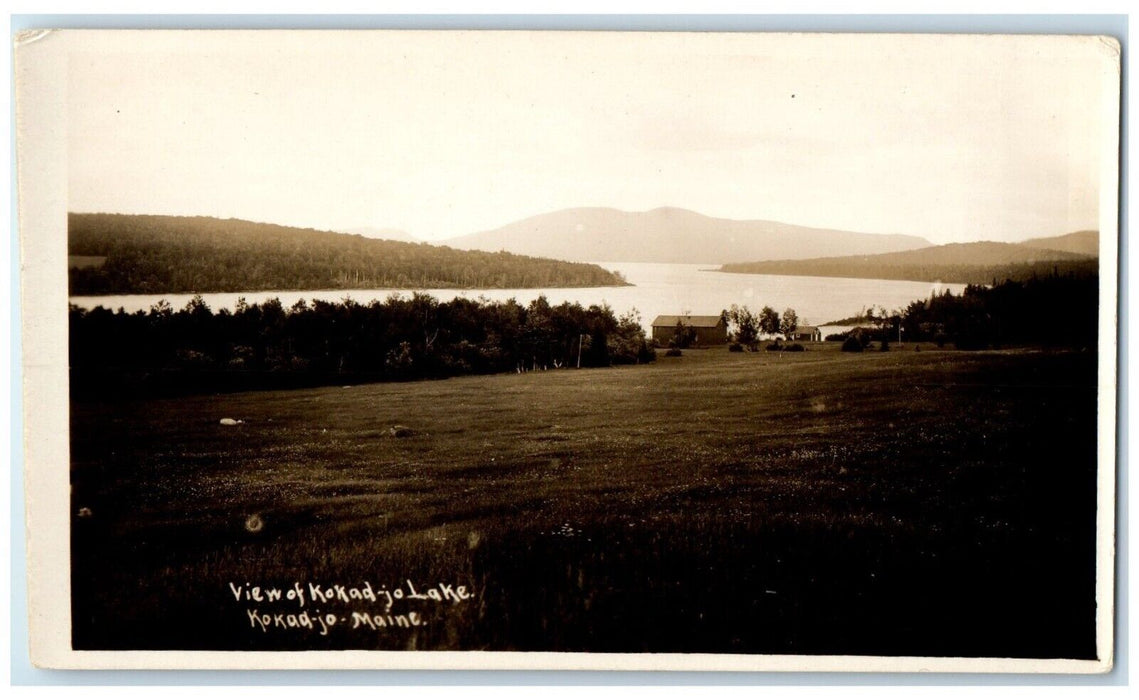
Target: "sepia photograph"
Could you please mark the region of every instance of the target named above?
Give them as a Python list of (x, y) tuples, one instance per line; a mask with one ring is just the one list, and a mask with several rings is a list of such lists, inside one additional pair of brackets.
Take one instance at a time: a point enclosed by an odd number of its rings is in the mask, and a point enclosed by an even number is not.
[(1108, 672), (1113, 662), (1120, 44), (1110, 36), (512, 31), (43, 31), (15, 37), (17, 149), (23, 304), (31, 660), (49, 668), (520, 668)]

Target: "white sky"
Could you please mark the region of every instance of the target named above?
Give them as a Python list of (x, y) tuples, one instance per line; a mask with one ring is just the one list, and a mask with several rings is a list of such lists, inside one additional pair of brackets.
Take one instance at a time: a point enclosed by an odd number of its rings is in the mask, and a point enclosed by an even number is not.
[(982, 239), (1013, 240), (1098, 227), (1099, 183), (1107, 141), (1104, 101), (1116, 77), (1110, 48), (1094, 39), (1014, 37), (815, 36), (484, 33), (142, 33), (100, 34), (71, 58), (68, 96), (69, 208), (74, 211), (208, 215), (331, 229), (365, 226), (400, 228), (428, 240), (493, 228), (530, 215), (576, 206), (610, 206), (631, 211), (675, 205), (715, 216), (884, 233), (914, 233), (939, 243)]

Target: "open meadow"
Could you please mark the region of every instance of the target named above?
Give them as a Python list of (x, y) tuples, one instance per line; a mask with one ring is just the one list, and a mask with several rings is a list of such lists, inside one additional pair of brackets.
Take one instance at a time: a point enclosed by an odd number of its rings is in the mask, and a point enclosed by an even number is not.
[(73, 643), (80, 649), (405, 649), (919, 655), (1095, 658), (1096, 353), (1022, 350), (970, 352), (896, 346), (889, 352), (842, 353), (822, 342), (801, 353), (729, 353), (725, 349), (689, 350), (649, 365), (136, 401), (71, 402)]

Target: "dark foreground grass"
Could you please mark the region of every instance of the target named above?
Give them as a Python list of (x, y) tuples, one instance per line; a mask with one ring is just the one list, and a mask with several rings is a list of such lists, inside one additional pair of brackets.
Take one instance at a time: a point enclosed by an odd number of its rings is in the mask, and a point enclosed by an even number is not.
[[(892, 351), (853, 356), (817, 348), (794, 354), (693, 351), (646, 366), (139, 402), (72, 405), (73, 639), (77, 649), (451, 649), (992, 656), (1094, 658), (1096, 403), (1094, 353)], [(345, 599), (314, 600), (309, 584), (345, 585)], [(244, 600), (251, 586), (282, 589), (281, 601)], [(377, 592), (377, 602), (350, 597), (352, 587)], [(441, 600), (410, 598), (409, 582), (421, 596), (433, 587)], [(296, 584), (303, 590), (305, 606), (283, 593)], [(392, 436), (395, 424), (412, 429), (407, 437)], [(236, 427), (218, 424), (223, 416), (245, 421)]]

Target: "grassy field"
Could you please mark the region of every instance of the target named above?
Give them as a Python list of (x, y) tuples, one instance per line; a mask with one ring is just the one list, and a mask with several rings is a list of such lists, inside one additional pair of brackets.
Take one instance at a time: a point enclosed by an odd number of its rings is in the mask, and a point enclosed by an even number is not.
[[(73, 637), (76, 648), (268, 649), (323, 648), (733, 652), (1046, 657), (1094, 657), (1095, 361), (1090, 353), (914, 351), (910, 346), (852, 356), (819, 345), (802, 354), (691, 351), (644, 366), (118, 403), (72, 403)], [(308, 585), (366, 588), (379, 600), (313, 600)], [(256, 622), (249, 614), (310, 612), (322, 616), (312, 628)], [(308, 600), (246, 601), (251, 586), (290, 590), (297, 583)], [(434, 586), (443, 600), (411, 598), (408, 580), (420, 595)], [(471, 597), (455, 601), (445, 587), (462, 585)]]

